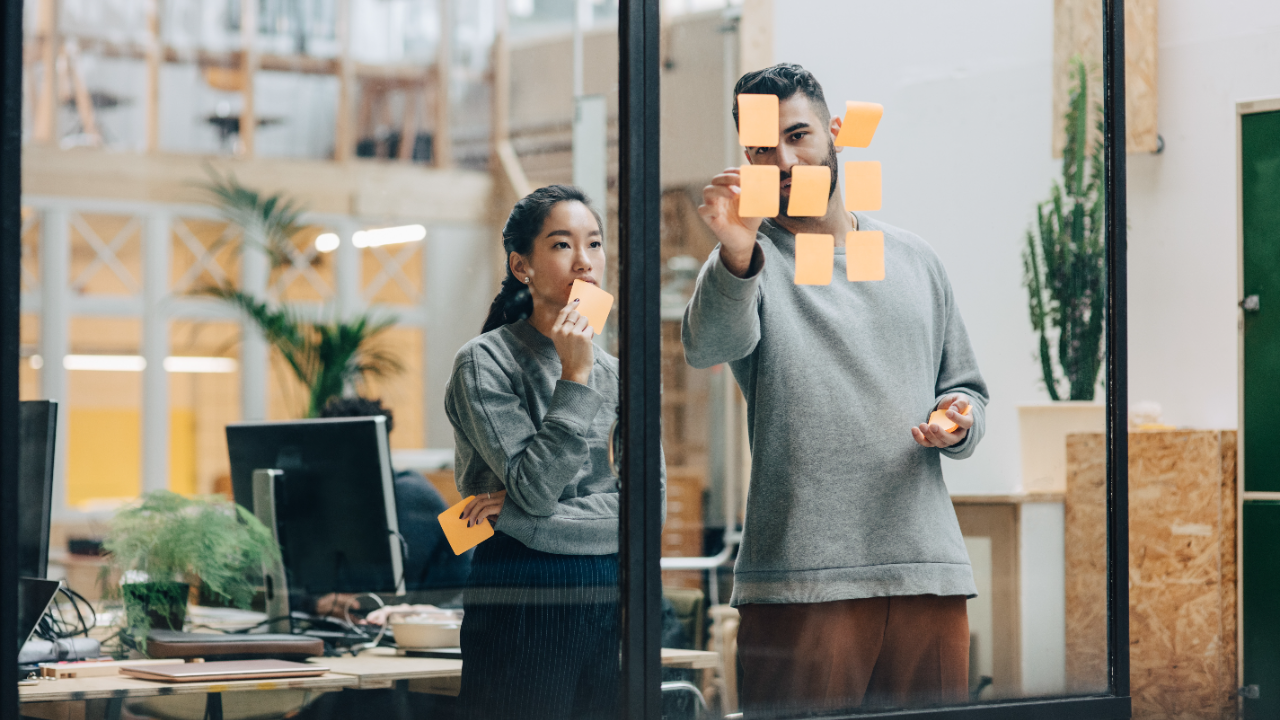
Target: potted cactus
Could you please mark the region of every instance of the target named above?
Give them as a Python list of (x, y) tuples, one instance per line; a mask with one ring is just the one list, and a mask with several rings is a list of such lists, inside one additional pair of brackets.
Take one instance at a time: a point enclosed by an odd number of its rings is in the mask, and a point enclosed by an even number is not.
[[(1065, 488), (1065, 435), (1076, 432), (1102, 432), (1105, 427), (1104, 405), (1094, 402), (1105, 349), (1103, 343), (1106, 270), (1104, 236), (1104, 169), (1101, 108), (1088, 106), (1089, 73), (1083, 60), (1074, 58), (1072, 65), (1073, 84), (1065, 117), (1066, 142), (1063, 151), (1062, 179), (1054, 182), (1049, 199), (1037, 205), (1035, 223), (1027, 230), (1023, 252), (1024, 278), (1033, 329), (1038, 337), (1038, 357), (1043, 383), (1052, 404), (1019, 407), (1024, 491), (1062, 492)], [(1090, 125), (1100, 129), (1092, 145), (1088, 142)]]

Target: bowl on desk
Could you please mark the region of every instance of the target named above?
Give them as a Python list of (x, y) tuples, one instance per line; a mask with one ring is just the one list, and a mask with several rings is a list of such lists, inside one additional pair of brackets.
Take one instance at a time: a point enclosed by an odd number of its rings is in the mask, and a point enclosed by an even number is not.
[(392, 615), (389, 619), (389, 625), (397, 646), (401, 650), (452, 647), (459, 647), (460, 641), (461, 619), (453, 615), (433, 614), (415, 614), (411, 615)]

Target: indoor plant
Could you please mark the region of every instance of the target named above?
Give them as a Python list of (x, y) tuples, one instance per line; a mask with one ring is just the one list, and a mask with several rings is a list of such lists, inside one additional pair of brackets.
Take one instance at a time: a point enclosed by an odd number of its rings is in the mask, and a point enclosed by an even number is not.
[[(1061, 371), (1069, 400), (1093, 400), (1104, 351), (1102, 341), (1105, 295), (1104, 214), (1102, 108), (1096, 107), (1098, 135), (1091, 148), (1087, 147), (1090, 110), (1088, 103), (1088, 76), (1084, 62), (1077, 57), (1073, 63), (1074, 82), (1065, 119), (1066, 141), (1063, 151), (1063, 179), (1053, 184), (1049, 200), (1038, 205), (1036, 225), (1028, 229), (1023, 254), (1025, 287), (1028, 291), (1032, 324), (1039, 337), (1039, 356), (1043, 380), (1051, 400), (1061, 400), (1058, 367)], [(1051, 352), (1050, 333), (1056, 333), (1056, 352)]]
[[(1037, 206), (1035, 223), (1027, 230), (1023, 252), (1024, 276), (1033, 328), (1038, 336), (1040, 374), (1052, 404), (1019, 406), (1022, 465), (1022, 489), (1027, 492), (1064, 492), (1066, 484), (1066, 435), (1073, 433), (1105, 431), (1105, 406), (1093, 402), (1102, 365), (1105, 298), (1104, 188), (1102, 109), (1088, 105), (1089, 74), (1084, 62), (1076, 57), (1072, 63), (1073, 83), (1064, 120), (1066, 137), (1062, 158), (1062, 179), (1053, 183), (1049, 199)], [(1091, 146), (1089, 129), (1091, 124), (1099, 129)]]
[[(305, 417), (317, 417), (327, 401), (335, 396), (356, 394), (357, 385), (369, 375), (384, 376), (402, 371), (402, 365), (392, 353), (376, 345), (376, 338), (396, 325), (394, 318), (378, 318), (368, 313), (326, 322), (305, 320), (296, 312), (286, 307), (275, 305), (233, 286), (225, 284), (203, 288), (197, 293), (218, 298), (235, 307), (252, 321), (284, 359), (299, 382), (307, 388), (308, 395)], [(239, 231), (241, 251), (257, 251), (266, 253), (273, 271), (293, 264), (298, 252), (292, 239), (301, 229), (302, 206), (281, 193), (267, 195), (240, 184), (233, 175), (221, 176), (211, 170), (212, 181), (201, 186), (211, 195), (224, 219)]]
[(110, 565), (104, 569), (103, 582), (117, 571), (124, 580), (120, 588), (104, 587), (108, 595), (123, 597), (125, 609), (121, 639), (145, 648), (145, 638), (153, 626), (181, 630), (185, 614), (188, 586), (198, 581), (211, 596), (239, 608), (248, 608), (262, 579), (264, 563), (279, 561), (279, 550), (269, 530), (244, 508), (220, 496), (186, 497), (163, 489), (146, 493), (140, 500), (116, 512), (104, 543)]

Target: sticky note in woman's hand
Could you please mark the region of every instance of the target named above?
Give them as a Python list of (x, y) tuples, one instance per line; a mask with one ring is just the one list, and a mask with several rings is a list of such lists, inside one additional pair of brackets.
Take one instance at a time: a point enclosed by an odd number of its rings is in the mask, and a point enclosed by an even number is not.
[(570, 301), (579, 300), (577, 311), (586, 318), (596, 335), (602, 334), (614, 301), (614, 296), (595, 285), (581, 280), (575, 280), (571, 288)]
[[(945, 432), (951, 433), (958, 429), (959, 425), (948, 417), (945, 409), (938, 409), (931, 413), (928, 424), (940, 426)], [(972, 404), (966, 406), (965, 411), (961, 414), (968, 416), (971, 414)]]
[(438, 520), (449, 543), (456, 555), (460, 555), (470, 549), (493, 536), (494, 531), (491, 523), (486, 519), (471, 527), (467, 527), (467, 521), (460, 517), (468, 503), (473, 500), (475, 496), (469, 496), (439, 515)]

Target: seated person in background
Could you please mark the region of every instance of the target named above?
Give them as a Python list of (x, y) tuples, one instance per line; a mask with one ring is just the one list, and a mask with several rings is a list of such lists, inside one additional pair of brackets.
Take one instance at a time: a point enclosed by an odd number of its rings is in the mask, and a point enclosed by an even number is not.
[[(438, 605), (460, 605), (460, 595), (470, 573), (472, 550), (457, 556), (448, 544), (437, 518), (448, 506), (440, 492), (418, 472), (411, 470), (396, 471), (393, 467), (393, 481), (399, 529), (405, 545), (404, 568), (405, 587), (410, 601)], [(359, 397), (332, 398), (321, 410), (322, 418), (385, 416), (389, 435), (395, 425), (392, 412), (378, 400)], [(327, 596), (317, 601), (317, 614), (341, 615), (352, 599), (341, 596)]]

